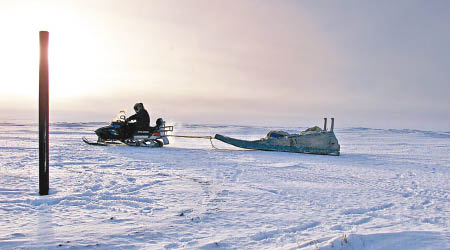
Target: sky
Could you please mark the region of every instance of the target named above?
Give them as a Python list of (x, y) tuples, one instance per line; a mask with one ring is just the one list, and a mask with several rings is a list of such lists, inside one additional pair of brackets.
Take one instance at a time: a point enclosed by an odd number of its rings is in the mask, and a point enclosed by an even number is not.
[(255, 1), (200, 1), (117, 1), (113, 0), (41, 1), (0, 0), (0, 26), (2, 34), (0, 41), (0, 72), (2, 76), (0, 98), (1, 120), (38, 120), (39, 31), (46, 30), (50, 35), (49, 55), (50, 79), (50, 121), (109, 121), (119, 110), (126, 109), (131, 116), (134, 103), (142, 102), (149, 111), (153, 124), (158, 116), (177, 123), (233, 124), (275, 126), (305, 126), (322, 125), (323, 117), (336, 117), (336, 127), (402, 128), (450, 131), (450, 31), (450, 1), (349, 1)]

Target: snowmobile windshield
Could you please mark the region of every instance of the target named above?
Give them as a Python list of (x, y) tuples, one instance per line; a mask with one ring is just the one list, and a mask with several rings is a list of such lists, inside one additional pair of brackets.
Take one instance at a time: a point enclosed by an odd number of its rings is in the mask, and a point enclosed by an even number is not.
[(121, 121), (121, 122), (125, 122), (126, 116), (126, 112), (125, 110), (122, 110), (113, 118), (112, 122)]

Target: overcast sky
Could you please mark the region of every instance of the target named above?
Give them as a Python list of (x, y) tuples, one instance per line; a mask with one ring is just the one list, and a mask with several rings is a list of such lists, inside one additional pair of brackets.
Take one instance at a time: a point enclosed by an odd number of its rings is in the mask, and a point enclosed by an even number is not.
[(108, 121), (121, 109), (126, 108), (130, 116), (134, 102), (143, 102), (152, 115), (152, 124), (158, 116), (178, 123), (200, 123), (293, 126), (321, 125), (323, 117), (336, 117), (336, 127), (412, 128), (450, 131), (450, 1), (191, 1), (17, 1), (1, 0), (0, 5), (0, 26), (3, 34), (0, 40), (0, 69), (2, 74), (0, 100), (0, 109), (3, 119), (37, 119), (39, 43), (39, 30), (50, 31), (50, 75), (51, 121)]

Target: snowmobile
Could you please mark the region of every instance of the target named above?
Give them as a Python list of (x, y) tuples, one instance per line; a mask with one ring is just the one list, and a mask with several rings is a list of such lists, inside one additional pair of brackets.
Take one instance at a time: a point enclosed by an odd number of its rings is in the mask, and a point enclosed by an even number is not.
[(166, 126), (165, 121), (161, 118), (157, 118), (155, 127), (150, 126), (145, 130), (141, 130), (134, 132), (130, 132), (130, 124), (126, 119), (125, 112), (121, 111), (112, 121), (108, 126), (98, 128), (95, 132), (98, 137), (96, 142), (88, 140), (85, 136), (82, 138), (85, 143), (92, 145), (98, 145), (105, 146), (113, 144), (125, 144), (131, 146), (154, 147), (161, 147), (170, 143), (165, 133), (173, 131), (173, 126)]

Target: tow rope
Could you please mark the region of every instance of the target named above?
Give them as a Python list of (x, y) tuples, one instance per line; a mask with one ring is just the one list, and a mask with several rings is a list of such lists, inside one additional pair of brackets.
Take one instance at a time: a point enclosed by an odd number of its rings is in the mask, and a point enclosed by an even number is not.
[(253, 149), (231, 149), (219, 148), (214, 145), (212, 141), (215, 138), (211, 136), (197, 136), (179, 135), (167, 135), (165, 136), (184, 138), (204, 139), (209, 139), (210, 141), (210, 143), (213, 149), (217, 150), (232, 151), (250, 151)]

